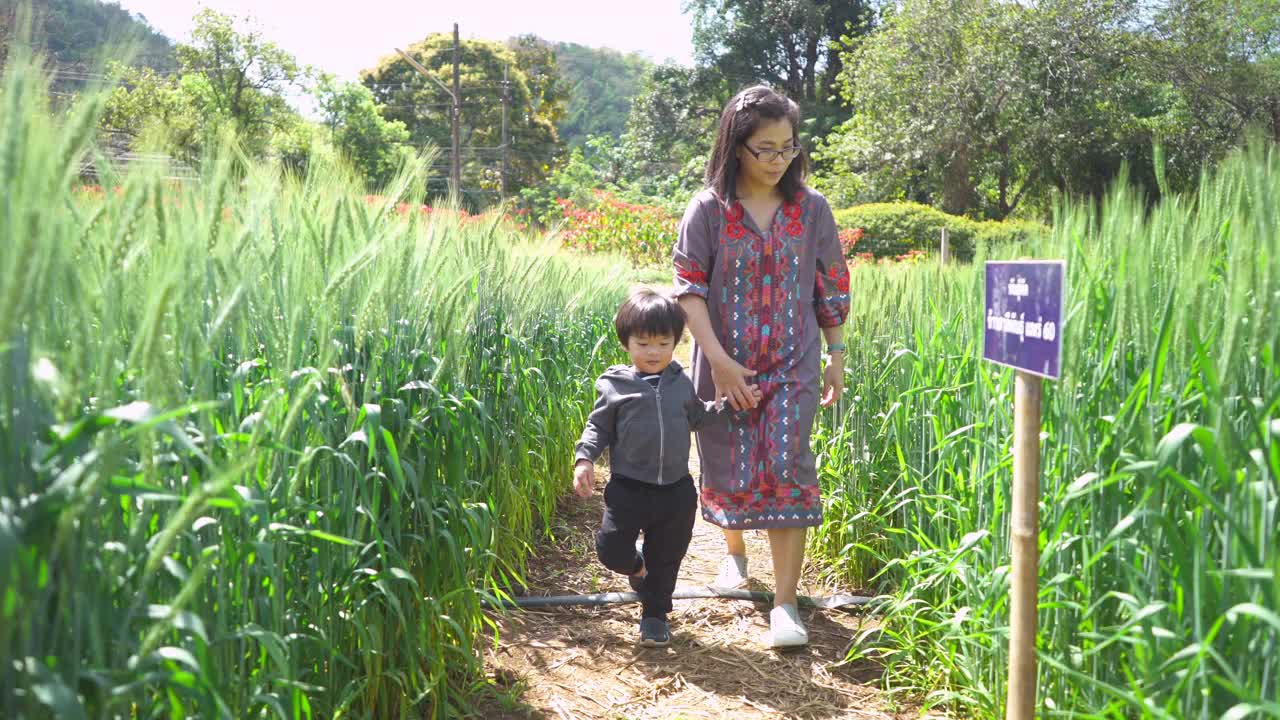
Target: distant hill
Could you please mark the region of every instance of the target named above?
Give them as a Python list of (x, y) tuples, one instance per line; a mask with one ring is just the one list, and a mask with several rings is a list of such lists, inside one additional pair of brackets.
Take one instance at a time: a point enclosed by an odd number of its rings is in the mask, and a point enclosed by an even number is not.
[(637, 54), (626, 54), (607, 48), (591, 48), (579, 44), (562, 42), (556, 45), (556, 54), (560, 75), (570, 88), (569, 100), (565, 118), (558, 129), (562, 140), (571, 145), (581, 144), (589, 135), (604, 134), (618, 136), (624, 132), (632, 98), (639, 93), (643, 77), (652, 65), (648, 60)]
[[(168, 70), (176, 67), (173, 42), (150, 26), (144, 18), (133, 14), (114, 3), (91, 0), (32, 0), (33, 22), (32, 33), (35, 46), (43, 51), (56, 68), (67, 71), (92, 69), (105, 46), (123, 42), (133, 44), (137, 53), (133, 63), (154, 67), (159, 70)], [(15, 29), (19, 0), (0, 0), (0, 58), (6, 53)]]

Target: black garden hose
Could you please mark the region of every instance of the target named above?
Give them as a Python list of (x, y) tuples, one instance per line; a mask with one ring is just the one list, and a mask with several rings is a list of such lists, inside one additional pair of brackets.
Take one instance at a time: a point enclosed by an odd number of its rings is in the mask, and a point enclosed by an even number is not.
[[(508, 608), (538, 608), (582, 605), (589, 606), (599, 606), (618, 603), (640, 603), (640, 597), (635, 592), (608, 592), (583, 595), (523, 596), (502, 600), (494, 598), (487, 594), (482, 594), (482, 606), (487, 609)], [(762, 602), (772, 602), (774, 594), (770, 592), (702, 586), (676, 589), (672, 599), (709, 599), (713, 598)], [(837, 594), (829, 596), (814, 598), (798, 595), (798, 605), (802, 608), (826, 608), (871, 607), (876, 603), (874, 598), (849, 594)]]

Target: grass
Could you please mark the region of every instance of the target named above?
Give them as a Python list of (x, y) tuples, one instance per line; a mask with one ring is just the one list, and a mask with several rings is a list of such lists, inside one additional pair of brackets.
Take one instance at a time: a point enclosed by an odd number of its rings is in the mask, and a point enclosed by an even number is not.
[(553, 257), (518, 256), (509, 249), (520, 241), (497, 220), (462, 225), (451, 213), (399, 216), (394, 204), (421, 191), (424, 170), (412, 167), (372, 205), (341, 167), (316, 157), (304, 178), (245, 160), (229, 143), (207, 159), (199, 183), (172, 186), (155, 171), (118, 175), (98, 157), (103, 194), (76, 190), (80, 158), (90, 155), (102, 95), (89, 92), (64, 115), (47, 107), (47, 77), (12, 54), (0, 94), (0, 537), (0, 717), (446, 717), (464, 713), (482, 688), (474, 640), (483, 621), (478, 594), (510, 586), (570, 475), (570, 450), (590, 402), (591, 380), (607, 362), (605, 336), (624, 282)]
[[(1101, 206), (1068, 203), (1055, 218), (1053, 232), (1029, 253), (1069, 261), (1063, 380), (1046, 385), (1043, 424), (1039, 638), (1039, 706), (1044, 717), (1097, 718), (1280, 717), (1280, 268), (1280, 152), (1259, 142), (1204, 175), (1197, 195), (1167, 198), (1150, 209), (1141, 193), (1120, 181)], [(854, 654), (879, 654), (887, 662), (887, 686), (975, 717), (1002, 716), (1006, 689), (1012, 408), (1012, 372), (981, 361), (982, 265), (855, 269), (848, 329), (848, 392), (838, 407), (821, 415), (814, 441), (829, 502), (827, 520), (810, 545), (841, 576), (884, 588), (891, 598), (884, 636), (855, 644)]]

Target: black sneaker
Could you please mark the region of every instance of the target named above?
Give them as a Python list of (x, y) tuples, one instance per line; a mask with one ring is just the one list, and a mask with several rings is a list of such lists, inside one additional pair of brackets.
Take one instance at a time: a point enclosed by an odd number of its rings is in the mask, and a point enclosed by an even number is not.
[(640, 627), (640, 645), (646, 647), (664, 647), (670, 644), (671, 638), (667, 622), (660, 618), (648, 617), (641, 620)]

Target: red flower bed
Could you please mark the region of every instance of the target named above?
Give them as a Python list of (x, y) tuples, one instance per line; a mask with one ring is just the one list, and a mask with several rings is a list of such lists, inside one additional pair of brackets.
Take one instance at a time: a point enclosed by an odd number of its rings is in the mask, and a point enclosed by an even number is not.
[(855, 248), (864, 237), (864, 228), (853, 228), (839, 231), (838, 236), (843, 252), (850, 265), (877, 264), (883, 265), (900, 263), (917, 264), (922, 262), (929, 256), (924, 250), (914, 249), (893, 257), (876, 258), (871, 251), (857, 252)]
[(677, 235), (677, 218), (661, 208), (624, 202), (605, 192), (598, 191), (594, 193), (595, 204), (594, 208), (582, 208), (569, 199), (558, 199), (565, 222), (562, 238), (563, 245), (568, 248), (588, 252), (614, 252), (625, 256), (635, 266), (660, 266), (669, 264)]

